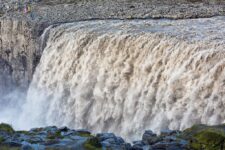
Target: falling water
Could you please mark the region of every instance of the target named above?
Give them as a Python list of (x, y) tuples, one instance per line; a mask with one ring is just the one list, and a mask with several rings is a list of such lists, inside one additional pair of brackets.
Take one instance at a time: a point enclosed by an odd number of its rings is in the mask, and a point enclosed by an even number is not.
[(184, 129), (196, 123), (214, 124), (223, 123), (225, 120), (225, 73), (224, 69), (225, 63), (225, 45), (220, 38), (224, 38), (225, 31), (218, 31), (218, 25), (221, 29), (225, 27), (224, 18), (213, 18), (209, 19), (184, 20), (176, 21), (166, 20), (102, 21), (88, 21), (66, 24), (61, 25), (50, 30), (49, 37), (39, 65), (38, 65), (28, 92), (27, 101), (23, 108), (23, 113), (20, 119), (20, 126), (26, 128), (49, 125), (67, 126), (75, 128), (86, 128), (96, 132), (113, 132), (127, 138), (131, 139), (139, 136), (146, 129), (151, 129), (155, 131), (166, 128), (175, 129)]

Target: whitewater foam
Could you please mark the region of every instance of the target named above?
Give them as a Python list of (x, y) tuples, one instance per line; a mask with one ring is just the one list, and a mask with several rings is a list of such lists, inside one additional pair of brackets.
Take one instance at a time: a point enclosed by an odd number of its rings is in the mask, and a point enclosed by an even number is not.
[(196, 123), (214, 124), (223, 123), (225, 118), (224, 106), (225, 84), (224, 58), (225, 52), (224, 40), (225, 30), (218, 31), (218, 26), (222, 29), (225, 25), (223, 17), (218, 18), (174, 21), (168, 20), (100, 21), (88, 21), (66, 24), (50, 29), (49, 38), (41, 59), (40, 63), (37, 68), (28, 92), (26, 103), (23, 108), (23, 112), (20, 118), (20, 127), (26, 128), (49, 125), (56, 125), (61, 126), (66, 125), (73, 128), (86, 128), (96, 132), (114, 132), (126, 138), (132, 139), (142, 134), (145, 129), (151, 129), (157, 132), (164, 128), (177, 129), (184, 129)]

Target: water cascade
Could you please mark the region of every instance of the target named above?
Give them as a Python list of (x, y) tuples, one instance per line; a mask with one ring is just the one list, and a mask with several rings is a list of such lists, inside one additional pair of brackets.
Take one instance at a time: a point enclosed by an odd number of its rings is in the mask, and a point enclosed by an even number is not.
[[(74, 128), (85, 128), (97, 132), (114, 132), (124, 137), (132, 139), (142, 134), (145, 129), (151, 129), (157, 132), (165, 128), (176, 129), (184, 129), (196, 123), (214, 124), (223, 123), (225, 120), (224, 100), (225, 92), (225, 73), (224, 69), (225, 65), (225, 44), (219, 38), (224, 38), (225, 31), (218, 31), (216, 26), (225, 26), (223, 18), (219, 18), (174, 21), (168, 20), (145, 20), (123, 21), (116, 20), (106, 21), (87, 21), (60, 25), (49, 30), (49, 37), (40, 62), (35, 73), (27, 95), (27, 99), (23, 107), (18, 126), (22, 128), (26, 128), (49, 125), (68, 126)], [(212, 36), (213, 31), (216, 36)]]

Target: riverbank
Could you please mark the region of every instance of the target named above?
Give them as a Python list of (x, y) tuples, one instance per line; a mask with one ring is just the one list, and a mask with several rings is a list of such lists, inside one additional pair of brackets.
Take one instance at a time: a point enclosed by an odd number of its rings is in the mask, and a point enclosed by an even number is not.
[(128, 144), (123, 138), (119, 137), (112, 133), (104, 133), (92, 134), (90, 131), (82, 129), (78, 130), (70, 129), (66, 127), (57, 128), (56, 126), (52, 126), (41, 128), (34, 128), (28, 131), (15, 131), (10, 125), (1, 123), (0, 126), (0, 146), (1, 150), (20, 150), (18, 149), (27, 150), (79, 150), (98, 150), (102, 149), (121, 150), (188, 150), (186, 149), (195, 150), (219, 150), (224, 146), (225, 142), (225, 125), (212, 126), (200, 125), (195, 125), (192, 127), (183, 131), (173, 130), (162, 130), (158, 136), (150, 130), (145, 131), (141, 139)]

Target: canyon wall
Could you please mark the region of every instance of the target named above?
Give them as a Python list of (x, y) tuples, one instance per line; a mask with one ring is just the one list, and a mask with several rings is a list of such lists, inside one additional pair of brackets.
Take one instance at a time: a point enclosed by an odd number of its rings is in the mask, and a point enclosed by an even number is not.
[(0, 71), (1, 76), (0, 79), (1, 84), (0, 85), (0, 93), (6, 93), (9, 89), (9, 87), (11, 91), (13, 87), (18, 87), (26, 89), (31, 81), (33, 72), (38, 61), (41, 55), (39, 44), (39, 37), (35, 36), (33, 28), (28, 21), (21, 19), (16, 19), (6, 18), (1, 20), (0, 21), (0, 60), (1, 64)]

